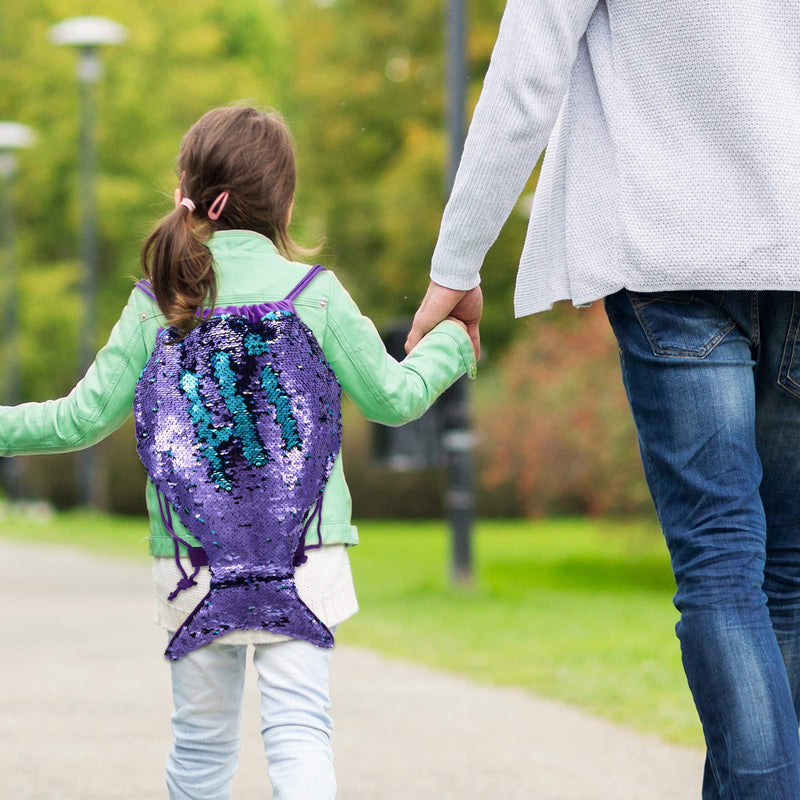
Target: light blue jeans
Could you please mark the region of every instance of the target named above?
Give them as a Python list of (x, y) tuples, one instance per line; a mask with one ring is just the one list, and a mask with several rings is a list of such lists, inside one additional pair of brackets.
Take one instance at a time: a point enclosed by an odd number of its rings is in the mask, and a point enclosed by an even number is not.
[[(331, 800), (337, 795), (331, 743), (332, 721), (329, 715), (329, 673), (331, 650), (317, 647), (304, 641), (294, 640), (270, 644), (255, 645), (253, 658), (261, 700), (262, 733), (274, 800)], [(171, 800), (229, 800), (240, 749), (241, 710), (247, 649), (244, 645), (203, 646), (171, 664), (174, 711), (172, 717), (173, 744), (167, 761), (166, 778)]]

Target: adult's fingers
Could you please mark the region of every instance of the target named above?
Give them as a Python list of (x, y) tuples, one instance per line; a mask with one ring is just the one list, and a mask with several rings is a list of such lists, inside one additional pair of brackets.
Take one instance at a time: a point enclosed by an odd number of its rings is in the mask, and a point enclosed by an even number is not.
[(426, 333), (447, 317), (466, 292), (447, 288), (431, 282), (425, 295), (414, 317), (413, 323), (405, 344), (405, 349), (407, 353), (411, 351)]
[(427, 331), (423, 329), (423, 323), (417, 319), (417, 315), (415, 315), (411, 330), (410, 330), (404, 345), (405, 352), (407, 354), (416, 346)]
[(405, 350), (408, 354), (429, 331), (441, 321), (446, 318), (447, 314), (440, 315), (428, 307), (429, 308), (420, 308), (415, 315), (410, 332), (405, 343)]
[(467, 332), (470, 337), (475, 352), (476, 360), (480, 360), (480, 340), (479, 323), (475, 322), (467, 325)]

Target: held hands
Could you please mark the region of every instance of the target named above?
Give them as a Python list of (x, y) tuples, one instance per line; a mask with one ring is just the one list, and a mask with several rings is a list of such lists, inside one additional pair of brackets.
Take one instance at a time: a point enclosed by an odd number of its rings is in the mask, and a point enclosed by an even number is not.
[(479, 326), (483, 305), (483, 299), (480, 286), (464, 291), (450, 289), (431, 282), (414, 318), (411, 330), (405, 344), (406, 353), (411, 351), (425, 334), (441, 321), (447, 318), (455, 319), (463, 324), (472, 342), (476, 357), (480, 358), (480, 345)]

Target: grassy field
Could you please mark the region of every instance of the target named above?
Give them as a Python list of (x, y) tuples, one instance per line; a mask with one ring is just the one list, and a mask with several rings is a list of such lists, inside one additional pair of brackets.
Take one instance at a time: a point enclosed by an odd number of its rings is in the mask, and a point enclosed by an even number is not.
[[(702, 737), (682, 671), (674, 626), (678, 616), (670, 603), (674, 587), (663, 542), (652, 522), (565, 520), (539, 521), (482, 521), (476, 528), (477, 579), (472, 589), (452, 589), (448, 581), (448, 540), (445, 526), (437, 522), (367, 522), (360, 525), (362, 545), (350, 552), (362, 611), (340, 627), (339, 640), (465, 674), (485, 683), (516, 686), (577, 705), (601, 715), (673, 741), (701, 746)], [(146, 558), (146, 521), (137, 519), (70, 513), (43, 522), (12, 518), (0, 520), (0, 536), (80, 547), (112, 556)]]

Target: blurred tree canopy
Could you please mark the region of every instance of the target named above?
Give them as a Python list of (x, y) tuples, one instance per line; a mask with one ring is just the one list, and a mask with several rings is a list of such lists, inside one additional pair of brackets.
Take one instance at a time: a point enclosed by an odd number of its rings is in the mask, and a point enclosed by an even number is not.
[[(356, 296), (377, 320), (412, 315), (427, 285), (430, 259), (438, 232), (445, 199), (444, 180), (446, 166), (444, 27), (445, 3), (405, 0), (389, 4), (372, 4), (357, 0), (337, 0), (321, 9), (313, 0), (293, 0), (285, 3), (294, 38), (296, 68), (292, 83), (293, 95), (285, 101), (298, 139), (301, 207), (315, 222), (312, 232), (324, 232), (337, 266), (343, 271)], [(515, 272), (527, 222), (523, 214), (514, 214), (486, 261), (483, 276), (486, 301), (483, 335), (488, 350), (506, 344), (513, 330), (511, 302)], [(469, 5), (470, 108), (477, 101), (504, 5), (503, 0), (472, 0)]]
[(33, 126), (39, 136), (35, 147), (22, 154), (15, 195), (18, 212), (17, 256), (20, 270), (23, 385), (27, 399), (55, 396), (74, 384), (77, 360), (77, 330), (81, 318), (78, 292), (78, 196), (77, 173), (79, 115), (76, 55), (72, 48), (51, 45), (47, 28), (66, 17), (93, 14), (107, 16), (129, 27), (130, 39), (125, 45), (102, 50), (105, 73), (97, 88), (98, 205), (101, 268), (98, 343), (107, 335), (131, 288), (131, 277), (139, 274), (138, 250), (153, 222), (168, 209), (175, 181), (174, 163), (182, 133), (208, 108), (242, 98), (277, 106), (293, 72), (284, 13), (267, 3), (244, 0), (198, 0), (192, 4), (131, 3), (115, 0), (88, 3), (77, 0), (12, 0), (4, 5), (0, 33), (0, 68), (5, 78), (0, 104), (0, 117)]
[[(177, 149), (183, 134), (200, 115), (214, 106), (242, 100), (282, 111), (295, 135), (299, 176), (293, 235), (303, 244), (326, 243), (319, 260), (336, 269), (361, 306), (379, 324), (412, 314), (425, 288), (444, 203), (446, 158), (444, 44), (445, 4), (414, 0), (375, 4), (361, 0), (202, 0), (172, 4), (148, 0), (5, 0), (0, 29), (0, 69), (5, 78), (0, 98), (0, 118), (25, 123), (38, 131), (36, 147), (21, 154), (16, 188), (23, 399), (41, 399), (65, 394), (75, 382), (81, 302), (78, 292), (78, 92), (75, 51), (49, 43), (48, 27), (70, 16), (99, 15), (118, 21), (130, 30), (127, 44), (102, 50), (105, 73), (97, 88), (98, 200), (101, 270), (98, 347), (112, 327), (139, 271), (138, 248), (157, 218), (171, 207)], [(578, 458), (592, 458), (591, 447), (575, 445), (575, 430), (587, 435), (597, 418), (576, 407), (582, 392), (537, 379), (547, 373), (569, 375), (569, 351), (610, 335), (597, 320), (575, 332), (575, 314), (560, 308), (515, 328), (511, 304), (515, 274), (527, 222), (525, 214), (513, 212), (481, 272), (486, 304), (482, 333), (490, 367), (480, 414), (484, 430), (484, 486), (511, 503), (491, 506), (494, 512), (608, 508), (584, 496), (570, 507), (569, 492), (591, 492), (597, 477), (613, 467), (607, 458), (596, 470), (575, 467)], [(504, 0), (468, 0), (469, 108), (477, 101), (504, 6)], [(623, 443), (632, 441), (630, 423), (618, 395), (604, 410), (613, 416), (614, 465), (625, 463), (622, 475), (632, 474)], [(572, 473), (560, 482), (557, 470), (537, 470), (534, 452), (569, 452)], [(136, 461), (132, 446), (122, 463), (114, 452), (117, 487), (133, 482)], [(557, 490), (556, 484), (572, 486), (554, 503), (525, 501), (524, 492)], [(516, 443), (531, 443), (531, 455), (510, 460), (502, 454)], [(492, 428), (496, 395), (503, 396), (505, 416)], [(612, 507), (640, 502), (619, 489)], [(530, 383), (516, 381), (514, 363), (525, 363)], [(531, 354), (542, 341), (545, 362)], [(613, 348), (602, 363), (613, 369)], [(6, 357), (8, 344), (0, 342), (0, 357)], [(525, 192), (534, 191), (537, 169)], [(140, 504), (141, 486), (132, 490)], [(561, 406), (565, 391), (572, 402)], [(402, 509), (381, 506), (388, 514)], [(369, 487), (368, 470), (360, 478)]]
[[(37, 146), (23, 154), (16, 194), (18, 213), (18, 258), (21, 269), (23, 382), (26, 397), (39, 398), (64, 391), (74, 382), (80, 301), (77, 296), (78, 208), (77, 166), (79, 117), (75, 51), (49, 43), (48, 27), (67, 17), (88, 14), (108, 16), (129, 28), (129, 42), (102, 51), (105, 73), (97, 88), (98, 196), (101, 269), (100, 336), (109, 330), (138, 271), (138, 247), (155, 220), (168, 208), (175, 181), (174, 162), (181, 136), (200, 115), (213, 106), (241, 100), (281, 109), (295, 134), (300, 182), (295, 217), (298, 238), (312, 244), (324, 238), (323, 260), (338, 270), (366, 311), (379, 321), (412, 314), (425, 288), (444, 201), (445, 137), (443, 129), (443, 5), (414, 0), (378, 5), (358, 0), (202, 0), (186, 3), (62, 0), (7, 0), (0, 32), (0, 66), (6, 79), (0, 101), (0, 118), (23, 122), (38, 131)], [(526, 220), (515, 214), (487, 262), (484, 277), (488, 301), (484, 336), (489, 347), (503, 345), (511, 335), (510, 297)], [(472, 76), (472, 102), (477, 98), (503, 7), (499, 0), (482, 0), (471, 4), (469, 56)]]

